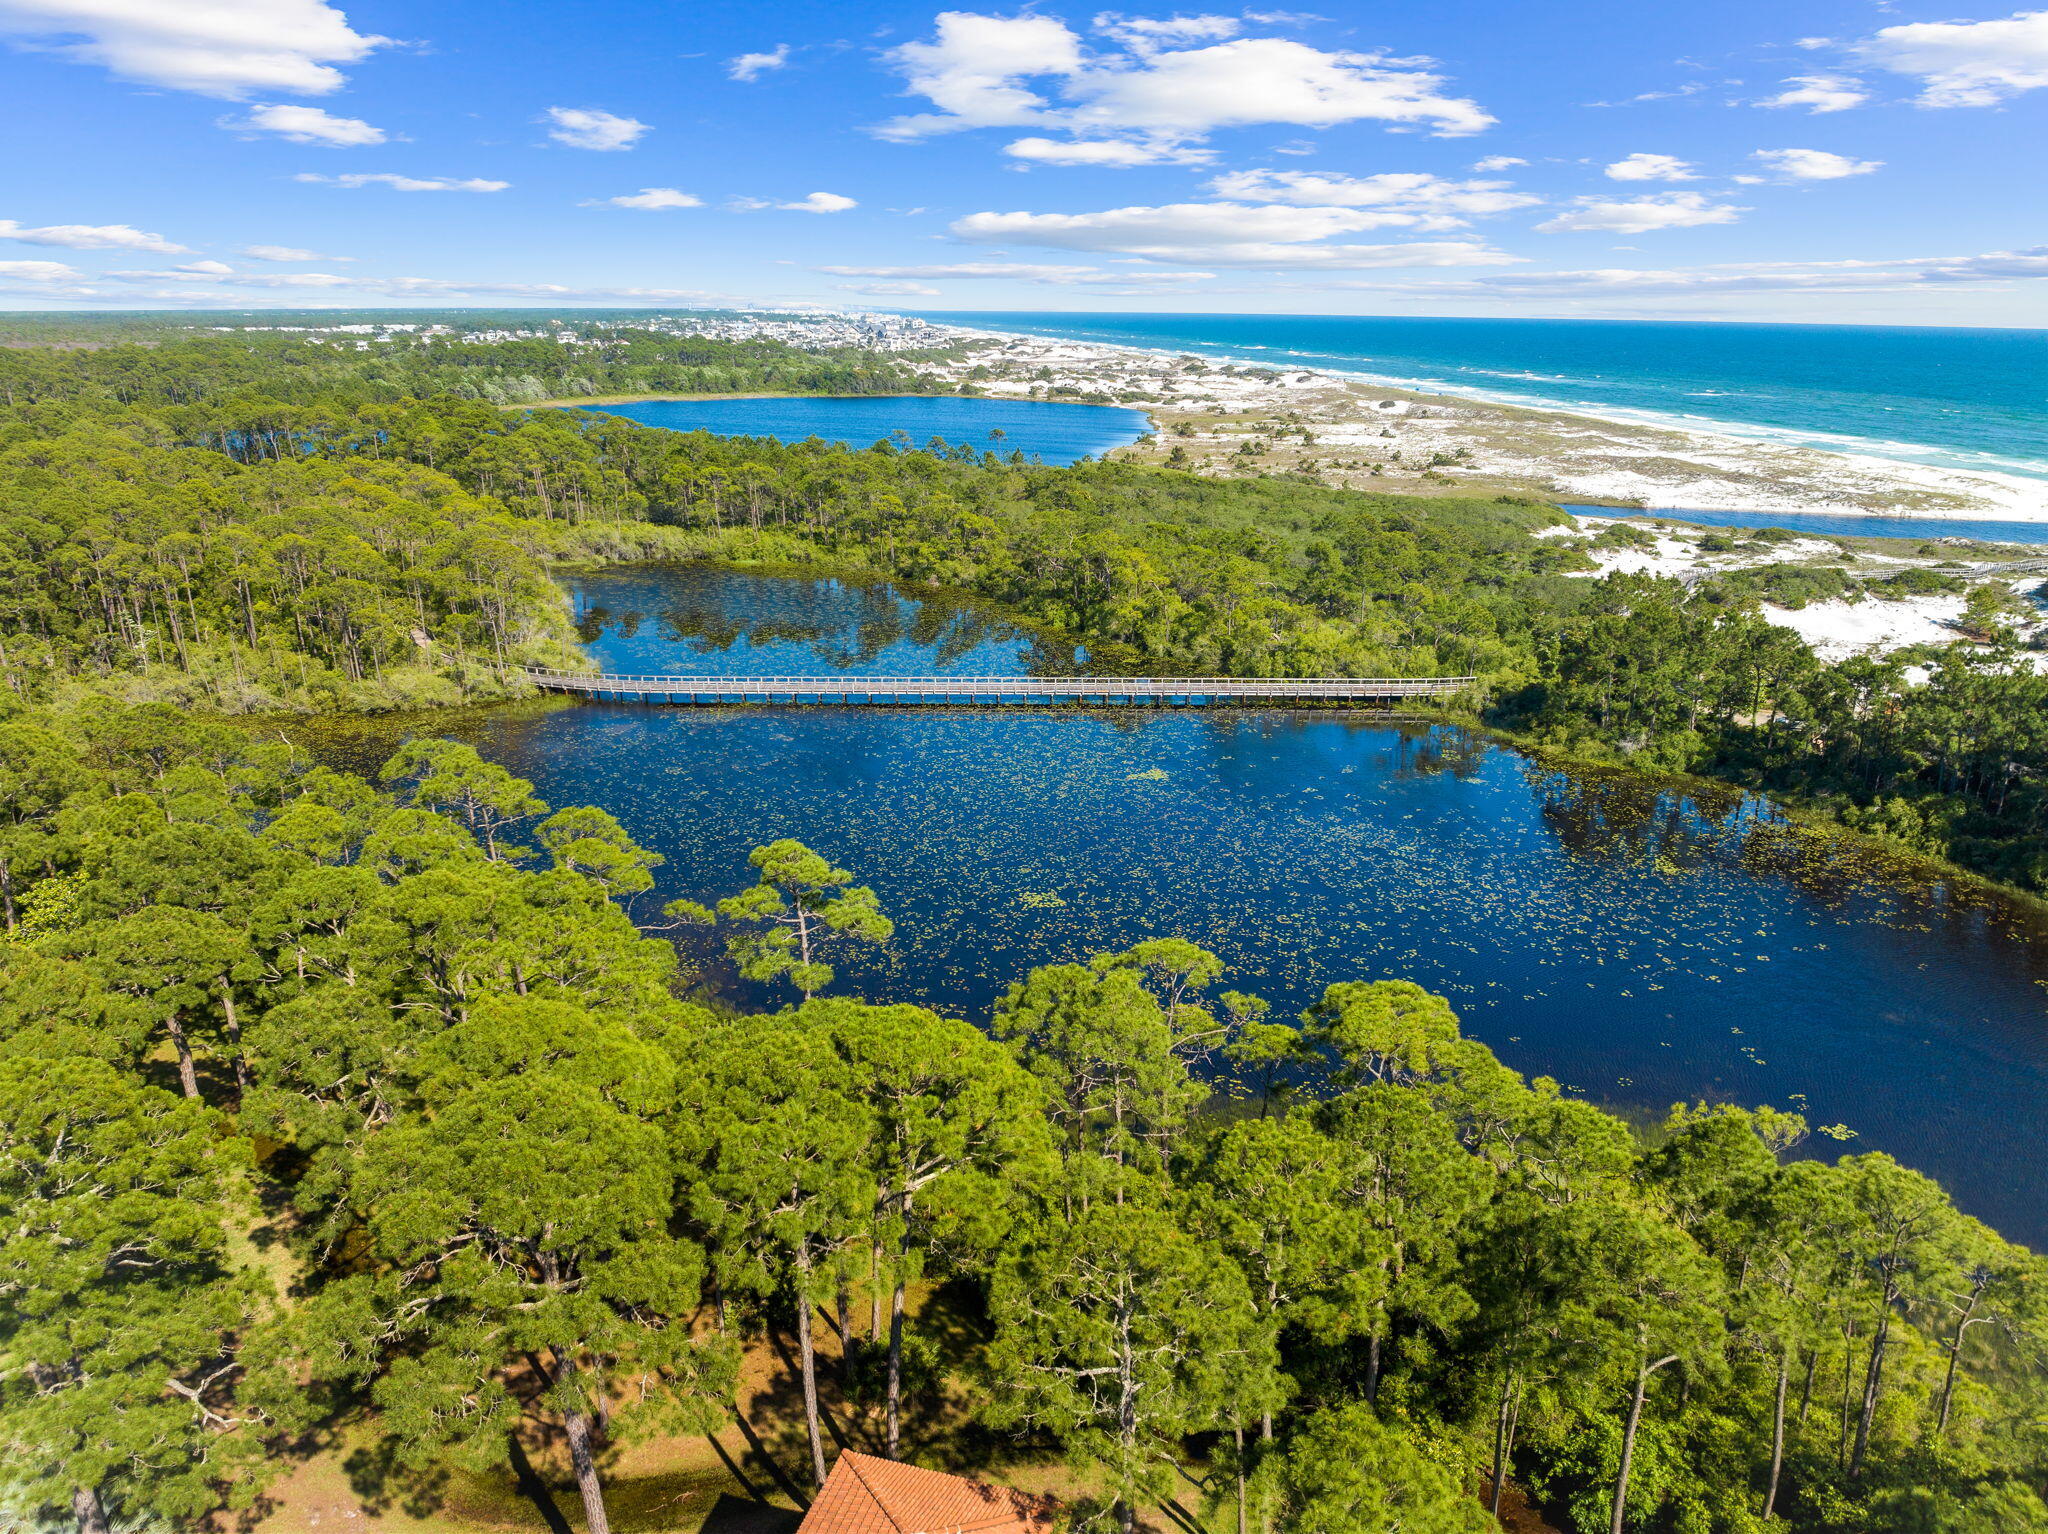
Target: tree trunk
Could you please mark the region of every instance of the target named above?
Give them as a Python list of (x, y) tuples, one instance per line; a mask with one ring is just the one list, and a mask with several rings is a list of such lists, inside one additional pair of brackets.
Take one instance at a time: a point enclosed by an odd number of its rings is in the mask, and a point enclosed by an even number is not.
[(1382, 1342), (1376, 1331), (1368, 1340), (1368, 1354), (1367, 1369), (1364, 1392), (1366, 1400), (1370, 1403), (1376, 1404), (1377, 1389), (1381, 1370), (1381, 1358)]
[[(827, 1475), (827, 1469), (822, 1444), (813, 1341), (808, 1299), (800, 1295), (796, 1307), (802, 1388), (804, 1399), (807, 1430), (815, 1484), (822, 1487)], [(807, 1268), (799, 1267), (799, 1278), (807, 1277)]]
[(1786, 1403), (1790, 1363), (1790, 1348), (1781, 1349), (1777, 1373), (1774, 1400), (1772, 1452), (1767, 1490), (1762, 1509), (1762, 1519), (1769, 1522), (1774, 1516), (1775, 1499), (1778, 1493), (1784, 1455)]
[(870, 1339), (878, 1339), (882, 1332), (880, 1269), (882, 1250), (879, 1239), (871, 1245), (870, 1303)]
[[(584, 1509), (587, 1534), (609, 1534), (609, 1524), (594, 1452), (594, 1436), (590, 1416), (579, 1408), (564, 1406), (562, 1411), (572, 1468)], [(573, 1399), (568, 1388), (578, 1372), (566, 1348), (555, 1346), (548, 1349), (553, 1363), (545, 1365), (537, 1354), (527, 1353), (528, 1361), (536, 1373), (546, 1378), (564, 1399)]]
[(900, 1439), (900, 1403), (902, 1348), (905, 1312), (904, 1282), (899, 1271), (892, 1295), (887, 1364), (886, 1452), (889, 1459), (897, 1459)]
[(248, 1075), (247, 1062), (241, 1047), (241, 1033), (238, 1015), (234, 1006), (231, 986), (225, 983), (222, 988), (222, 1000), (227, 1036), (234, 1053), (233, 1063), (238, 1097), (246, 1094), (248, 1087)]
[(1506, 1453), (1506, 1427), (1508, 1419), (1512, 1376), (1504, 1374), (1497, 1411), (1494, 1444), (1491, 1493), (1489, 1509), (1492, 1515), (1498, 1520), (1502, 1499)]
[[(1137, 1408), (1139, 1385), (1136, 1375), (1137, 1349), (1132, 1336), (1133, 1303), (1127, 1290), (1119, 1303), (1116, 1314), (1116, 1352), (1120, 1393), (1117, 1434), (1121, 1465), (1127, 1466), (1133, 1461), (1138, 1440)], [(1123, 1534), (1135, 1534), (1136, 1505), (1126, 1496), (1118, 1500), (1117, 1511)]]
[(97, 1487), (80, 1487), (75, 1490), (72, 1499), (73, 1511), (77, 1521), (79, 1534), (109, 1534), (109, 1525)]
[(1632, 1469), (1633, 1454), (1648, 1382), (1653, 1372), (1677, 1360), (1675, 1355), (1668, 1356), (1639, 1370), (1626, 1421), (1609, 1534), (1623, 1534), (1626, 1512), (1626, 1502)]
[(1235, 1463), (1236, 1495), (1236, 1534), (1247, 1534), (1246, 1478), (1244, 1469), (1245, 1435), (1241, 1425), (1233, 1428), (1236, 1454)]
[(1981, 1286), (1972, 1293), (1969, 1304), (1963, 1312), (1948, 1350), (1949, 1354), (1941, 1390), (1936, 1433), (1937, 1438), (1944, 1437), (1951, 1413), (1953, 1387), (1957, 1373), (1960, 1353), (1974, 1310), (1982, 1291)]
[(174, 1014), (167, 1022), (167, 1030), (176, 1050), (180, 1082), (184, 1095), (189, 1099), (197, 1099), (200, 1095), (196, 1080), (196, 1073), (189, 1041), (178, 1018)]
[(1847, 1472), (1851, 1481), (1860, 1478), (1866, 1457), (1869, 1435), (1881, 1387), (1884, 1353), (1887, 1345), (1890, 1316), (1889, 1304), (1874, 1336), (1864, 1384), (1863, 1396)]
[(567, 1411), (564, 1419), (572, 1466), (583, 1506), (587, 1534), (610, 1534), (602, 1487), (595, 1462), (592, 1440), (592, 1427), (589, 1417), (581, 1411)]
[(1850, 1427), (1851, 1393), (1853, 1378), (1853, 1348), (1854, 1326), (1851, 1322), (1844, 1330), (1844, 1356), (1839, 1418), (1837, 1459), (1838, 1467), (1846, 1464)]
[(892, 1295), (887, 1365), (886, 1406), (886, 1426), (887, 1458), (897, 1459), (900, 1439), (900, 1410), (902, 1347), (905, 1319), (905, 1276), (909, 1240), (908, 1227), (914, 1195), (906, 1193), (902, 1201), (903, 1230), (900, 1235)]

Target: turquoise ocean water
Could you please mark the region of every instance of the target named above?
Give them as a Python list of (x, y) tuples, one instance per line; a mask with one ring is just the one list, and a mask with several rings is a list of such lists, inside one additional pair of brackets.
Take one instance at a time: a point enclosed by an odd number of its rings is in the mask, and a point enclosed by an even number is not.
[(1707, 429), (1930, 464), (2048, 479), (2048, 331), (1636, 321), (950, 312), (924, 315), (934, 322), (1368, 375), (1418, 388)]

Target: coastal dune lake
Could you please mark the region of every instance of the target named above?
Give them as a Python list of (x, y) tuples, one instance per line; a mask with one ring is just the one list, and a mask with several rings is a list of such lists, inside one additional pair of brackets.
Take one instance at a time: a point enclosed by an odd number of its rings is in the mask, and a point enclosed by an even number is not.
[[(1844, 838), (1789, 829), (1762, 801), (1604, 773), (1554, 771), (1483, 735), (1369, 713), (1214, 708), (678, 707), (582, 702), (436, 716), (432, 722), (532, 780), (550, 804), (598, 803), (667, 860), (635, 914), (652, 924), (668, 898), (715, 899), (749, 884), (748, 850), (780, 835), (801, 838), (871, 883), (898, 930), (885, 952), (837, 957), (839, 993), (929, 1005), (977, 1020), (1025, 969), (1171, 934), (1208, 946), (1232, 966), (1223, 983), (1265, 996), (1288, 1018), (1336, 979), (1406, 977), (1450, 996), (1468, 1030), (1514, 1066), (1642, 1119), (1699, 1098), (1793, 1108), (1854, 1138), (1813, 1138), (1813, 1153), (1884, 1149), (1949, 1184), (1963, 1207), (2038, 1247), (2048, 1236), (2036, 1165), (2048, 1130), (2048, 929), (2027, 904), (1926, 874)], [(1092, 670), (1087, 654), (1034, 636), (980, 607), (869, 585), (682, 567), (593, 574), (569, 583), (586, 643), (606, 671), (685, 675), (1017, 673)], [(751, 1006), (789, 999), (737, 981), (705, 934), (681, 933), (710, 988)], [(374, 765), (406, 733), (403, 721), (371, 720), (336, 750), (352, 766)]]
[[(1068, 464), (1128, 445), (1153, 430), (1147, 414), (1128, 407), (983, 397), (937, 396), (762, 396), (724, 399), (639, 400), (580, 408), (662, 428), (798, 442), (813, 437), (860, 447), (891, 438), (922, 449), (935, 437), (953, 447), (968, 445), (1002, 454), (1019, 452), (1048, 464)], [(1785, 528), (1807, 534), (1927, 538), (1949, 536), (2013, 543), (2048, 542), (2048, 523), (1864, 515), (1667, 510), (1647, 514), (1717, 526)], [(1566, 510), (1595, 515), (1631, 515), (1626, 508), (1567, 504)]]
[(1133, 442), (1153, 428), (1145, 413), (1125, 407), (1010, 399), (902, 395), (896, 396), (769, 396), (721, 399), (646, 400), (586, 407), (651, 426), (732, 436), (761, 436), (792, 443), (815, 437), (862, 447), (901, 433), (911, 447), (924, 448), (934, 437), (953, 447), (968, 445), (1007, 456), (1014, 451), (1053, 465), (1069, 464)]

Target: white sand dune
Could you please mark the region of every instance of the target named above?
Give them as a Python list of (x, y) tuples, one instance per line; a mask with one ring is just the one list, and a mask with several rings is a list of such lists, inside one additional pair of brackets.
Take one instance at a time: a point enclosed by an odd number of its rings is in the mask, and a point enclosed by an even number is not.
[(1954, 642), (1962, 637), (1955, 626), (1963, 611), (1964, 599), (1961, 595), (1933, 595), (1887, 600), (1869, 598), (1854, 604), (1838, 600), (1815, 602), (1796, 610), (1765, 605), (1761, 612), (1768, 621), (1798, 633), (1823, 659), (1837, 660), (1860, 654), (1883, 653), (1913, 644)]
[[(1313, 429), (1314, 455), (1399, 453), (1408, 465), (1446, 451), (1461, 455), (1457, 464), (1437, 466), (1440, 475), (1535, 487), (1562, 500), (1663, 509), (1866, 515), (1880, 535), (1884, 516), (2048, 522), (2048, 480), (1940, 466), (1772, 439), (1758, 432), (1526, 406), (1414, 388), (1357, 374), (1292, 368), (1277, 372), (1254, 357), (1232, 364), (1162, 351), (958, 329), (947, 334), (977, 347), (970, 357), (933, 370), (956, 382), (978, 363), (994, 366), (998, 375), (981, 382), (987, 393), (1017, 396), (1045, 387), (1060, 396), (1126, 397), (1166, 423), (1189, 416), (1280, 416)], [(1187, 445), (1229, 451), (1242, 439), (1211, 432)], [(1331, 483), (1362, 485), (1363, 478), (1325, 465)]]

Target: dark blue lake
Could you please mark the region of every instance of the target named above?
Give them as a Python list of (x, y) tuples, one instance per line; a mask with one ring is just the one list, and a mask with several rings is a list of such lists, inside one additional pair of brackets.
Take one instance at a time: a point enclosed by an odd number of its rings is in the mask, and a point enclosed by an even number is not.
[(901, 432), (910, 446), (922, 448), (935, 438), (952, 448), (964, 444), (1006, 455), (1018, 450), (1047, 464), (1068, 464), (1130, 443), (1153, 429), (1143, 412), (1121, 407), (1038, 401), (947, 396), (778, 397), (638, 401), (590, 408), (652, 426), (730, 436), (761, 436), (791, 443), (815, 437), (862, 447)]
[[(1287, 1017), (1340, 978), (1408, 977), (1452, 997), (1468, 1029), (1516, 1068), (1646, 1117), (1701, 1097), (1794, 1108), (1856, 1137), (1810, 1142), (1821, 1153), (1882, 1148), (1944, 1180), (1967, 1208), (2019, 1239), (2048, 1244), (2037, 1158), (2048, 1133), (2048, 929), (2026, 904), (1939, 879), (1841, 838), (1789, 831), (1761, 801), (1610, 774), (1552, 771), (1484, 735), (1365, 714), (1242, 709), (702, 708), (583, 703), (432, 718), (535, 783), (552, 804), (602, 804), (668, 861), (640, 919), (677, 894), (711, 899), (746, 885), (748, 850), (777, 836), (798, 836), (873, 884), (898, 930), (886, 953), (840, 960), (840, 992), (932, 1004), (977, 1019), (1025, 968), (1171, 934), (1209, 946), (1234, 967), (1225, 983), (1265, 996)], [(1087, 658), (1035, 638), (986, 610), (867, 586), (686, 568), (589, 575), (571, 583), (588, 644), (607, 669), (684, 674), (1063, 671)], [(785, 999), (737, 983), (709, 944), (691, 933), (684, 948), (713, 988), (755, 1004)], [(343, 758), (374, 765), (405, 726), (371, 720)]]

